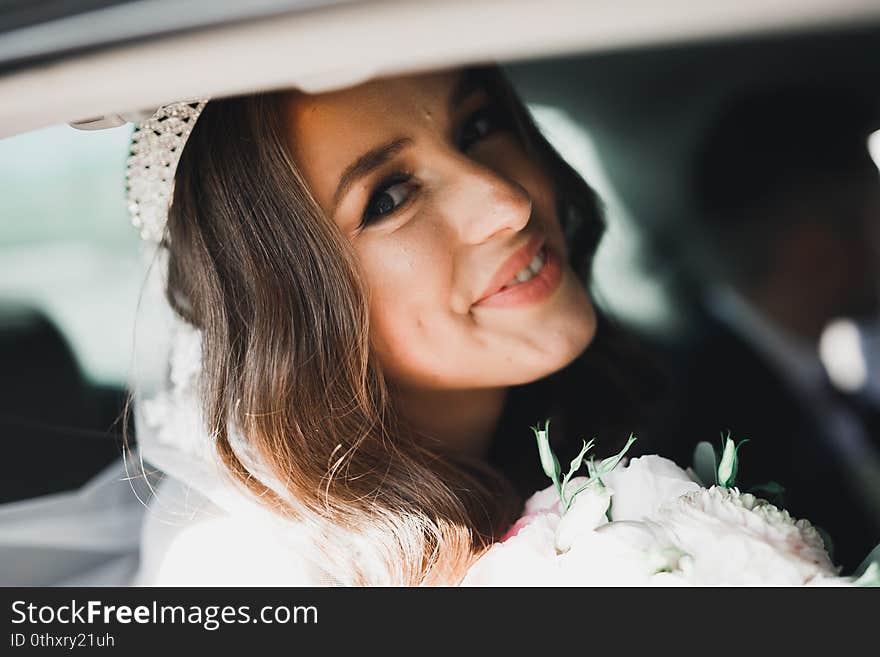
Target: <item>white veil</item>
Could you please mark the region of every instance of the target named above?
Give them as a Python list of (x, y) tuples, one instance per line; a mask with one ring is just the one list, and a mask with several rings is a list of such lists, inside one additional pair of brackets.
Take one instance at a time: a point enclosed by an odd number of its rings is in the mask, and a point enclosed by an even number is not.
[(132, 582), (139, 565), (141, 530), (150, 493), (146, 480), (136, 474), (140, 469), (138, 451), (119, 458), (94, 476), (79, 489), (17, 501), (0, 505), (0, 586), (126, 585)]
[[(200, 331), (183, 321), (170, 309), (164, 294), (166, 265), (163, 251), (156, 258), (140, 306), (162, 311), (164, 337), (144, 336), (145, 346), (135, 348), (136, 358), (144, 367), (135, 368), (134, 401), (139, 471), (129, 474), (149, 485), (150, 493), (141, 533), (139, 567), (132, 580), (133, 584), (214, 584), (283, 585), (329, 583), (307, 555), (312, 554), (306, 534), (298, 525), (271, 512), (227, 473), (203, 422), (199, 390), (202, 360)], [(230, 426), (230, 439), (239, 457), (262, 482), (277, 488), (277, 483), (261, 466), (237, 431)], [(163, 376), (156, 378), (155, 362), (166, 363)]]
[[(165, 264), (162, 252), (153, 259), (139, 305), (131, 374), (136, 446), (78, 490), (0, 506), (0, 585), (14, 586), (53, 585), (109, 586), (142, 585), (309, 585), (333, 583), (315, 565), (305, 532), (295, 523), (279, 519), (226, 474), (203, 423), (198, 391), (201, 359), (200, 333), (176, 316), (164, 297)], [(260, 472), (241, 438), (232, 444), (252, 470)], [(271, 485), (272, 479), (261, 474), (260, 479)], [(149, 321), (141, 322), (143, 313), (151, 314)]]

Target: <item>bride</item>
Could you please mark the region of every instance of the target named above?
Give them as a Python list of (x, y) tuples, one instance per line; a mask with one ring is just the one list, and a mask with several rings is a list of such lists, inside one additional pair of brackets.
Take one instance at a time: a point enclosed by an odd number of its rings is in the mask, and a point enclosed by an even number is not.
[[(167, 269), (166, 298), (180, 320), (169, 388), (156, 398), (136, 400), (137, 438), (144, 458), (167, 475), (149, 503), (138, 584), (224, 583), (449, 584), (458, 582), (482, 551), (502, 536), (521, 511), (524, 498), (545, 484), (529, 426), (552, 416), (556, 435), (579, 441), (583, 433), (612, 425), (615, 403), (626, 404), (603, 363), (615, 356), (616, 332), (598, 317), (587, 291), (591, 256), (603, 231), (596, 196), (544, 139), (498, 69), (487, 67), (383, 79), (316, 96), (292, 90), (182, 105), (190, 123), (175, 147), (180, 158), (172, 181), (162, 182), (171, 204), (156, 211), (137, 196), (139, 177), (149, 176), (146, 140), (134, 149), (128, 172), (134, 211), (144, 234), (157, 236)], [(609, 448), (630, 431), (622, 424), (617, 435), (602, 434)]]

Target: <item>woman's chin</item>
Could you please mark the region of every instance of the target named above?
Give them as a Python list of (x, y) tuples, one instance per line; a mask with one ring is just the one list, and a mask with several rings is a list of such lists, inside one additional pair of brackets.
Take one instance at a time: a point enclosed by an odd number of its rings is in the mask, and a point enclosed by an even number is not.
[(542, 324), (537, 339), (531, 342), (534, 346), (534, 356), (529, 358), (527, 362), (522, 364), (521, 375), (510, 385), (517, 385), (537, 381), (565, 368), (588, 349), (596, 333), (597, 319), (594, 307), (586, 293), (583, 293), (577, 305), (569, 306), (567, 312), (560, 313)]

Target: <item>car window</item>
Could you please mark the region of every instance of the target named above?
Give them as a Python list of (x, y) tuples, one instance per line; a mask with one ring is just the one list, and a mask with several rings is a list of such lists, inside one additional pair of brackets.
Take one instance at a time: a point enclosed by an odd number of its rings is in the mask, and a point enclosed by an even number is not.
[(81, 132), (64, 125), (0, 140), (0, 322), (12, 323), (35, 314), (45, 316), (61, 330), (86, 378), (95, 383), (118, 384), (125, 380), (128, 368), (134, 313), (145, 270), (136, 232), (129, 226), (124, 199), (124, 167), (131, 126), (95, 132)]
[(607, 228), (596, 254), (593, 268), (594, 293), (599, 303), (616, 316), (636, 325), (647, 327), (662, 326), (668, 324), (670, 310), (662, 289), (638, 264), (641, 250), (641, 234), (614, 186), (592, 137), (589, 125), (577, 120), (563, 109), (551, 105), (531, 104), (530, 109), (541, 130), (562, 156), (597, 192), (601, 199)]

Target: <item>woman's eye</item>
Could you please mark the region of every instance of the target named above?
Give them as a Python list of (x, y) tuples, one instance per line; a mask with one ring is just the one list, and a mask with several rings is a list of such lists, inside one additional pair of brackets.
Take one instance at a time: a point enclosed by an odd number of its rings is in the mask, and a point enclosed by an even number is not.
[(368, 201), (362, 220), (363, 225), (389, 214), (402, 205), (409, 197), (412, 191), (412, 186), (409, 176), (386, 182)]
[(476, 111), (463, 126), (461, 132), (459, 140), (459, 146), (462, 150), (466, 150), (474, 144), (500, 129), (500, 123), (496, 114), (490, 106), (488, 106)]

